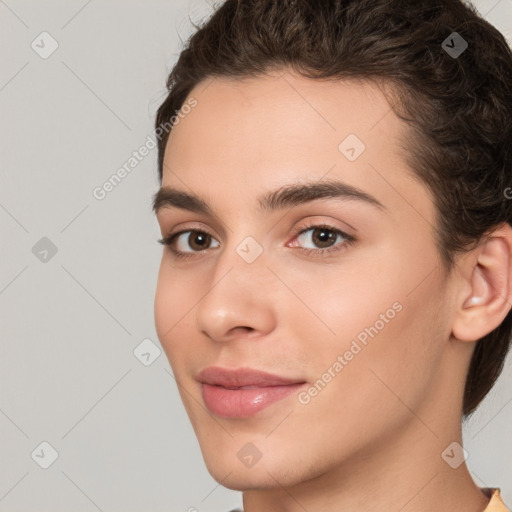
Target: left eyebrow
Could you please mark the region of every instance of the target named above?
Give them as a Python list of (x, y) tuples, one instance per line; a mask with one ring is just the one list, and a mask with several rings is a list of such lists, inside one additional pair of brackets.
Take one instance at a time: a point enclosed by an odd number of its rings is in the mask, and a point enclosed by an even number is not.
[[(358, 200), (374, 206), (382, 210), (386, 210), (385, 206), (374, 197), (358, 188), (340, 181), (329, 180), (303, 184), (294, 184), (286, 185), (257, 198), (261, 211), (275, 211), (297, 206), (324, 198), (339, 198), (347, 200)], [(153, 211), (157, 214), (162, 208), (173, 207), (211, 216), (215, 216), (208, 203), (196, 195), (164, 185), (153, 197)]]

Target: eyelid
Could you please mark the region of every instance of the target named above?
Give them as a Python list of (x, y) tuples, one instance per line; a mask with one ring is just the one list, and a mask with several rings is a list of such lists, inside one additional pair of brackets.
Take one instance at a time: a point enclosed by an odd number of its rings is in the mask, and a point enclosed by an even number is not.
[[(176, 235), (182, 234), (183, 232), (192, 231), (204, 232), (217, 239), (220, 238), (212, 232), (216, 230), (214, 230), (210, 227), (200, 222), (198, 223), (193, 221), (191, 222), (180, 223), (178, 229), (173, 230), (167, 235), (162, 238), (167, 239)], [(162, 229), (163, 232), (167, 230)]]
[(343, 229), (336, 226), (328, 221), (322, 220), (312, 220), (310, 219), (301, 223), (300, 223), (292, 228), (294, 235), (296, 236), (310, 229), (315, 228), (322, 228), (340, 233), (345, 239), (355, 240), (355, 236), (347, 232)]

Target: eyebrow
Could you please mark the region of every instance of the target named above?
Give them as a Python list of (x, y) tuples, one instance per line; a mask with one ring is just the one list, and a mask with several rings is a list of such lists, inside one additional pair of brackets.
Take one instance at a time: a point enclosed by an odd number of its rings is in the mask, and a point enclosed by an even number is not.
[[(280, 210), (289, 207), (294, 207), (324, 198), (337, 198), (349, 200), (358, 200), (374, 206), (385, 211), (385, 206), (374, 197), (358, 188), (339, 181), (330, 181), (320, 181), (311, 183), (286, 185), (257, 198), (261, 210), (269, 212)], [(215, 216), (208, 203), (196, 195), (168, 186), (163, 186), (154, 194), (152, 208), (156, 215), (162, 208), (173, 207), (196, 213)]]

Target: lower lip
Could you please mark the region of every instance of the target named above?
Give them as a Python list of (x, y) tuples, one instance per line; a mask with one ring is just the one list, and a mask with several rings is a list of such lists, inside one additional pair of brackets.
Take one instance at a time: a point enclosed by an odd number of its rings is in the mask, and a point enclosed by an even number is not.
[(246, 389), (236, 389), (232, 390), (219, 386), (202, 383), (202, 394), (207, 407), (216, 416), (228, 418), (246, 418), (254, 415), (274, 403), (283, 399), (296, 392), (301, 388), (306, 385), (306, 383)]

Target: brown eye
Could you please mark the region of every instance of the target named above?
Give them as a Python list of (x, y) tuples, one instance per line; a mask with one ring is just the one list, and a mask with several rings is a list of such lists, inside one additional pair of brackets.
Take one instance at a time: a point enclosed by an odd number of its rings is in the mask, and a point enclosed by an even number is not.
[(203, 250), (208, 247), (211, 242), (212, 238), (208, 233), (201, 232), (195, 231), (191, 231), (186, 241), (192, 249), (197, 250)]
[(298, 240), (303, 244), (310, 242), (315, 246), (312, 248), (324, 248), (331, 247), (340, 236), (342, 241), (348, 238), (339, 230), (332, 228), (320, 226), (313, 226), (302, 231), (298, 237)]
[(295, 229), (296, 237), (290, 246), (301, 252), (314, 257), (321, 257), (334, 256), (338, 251), (347, 249), (356, 242), (356, 238), (332, 226), (323, 224), (317, 225), (313, 224), (308, 226), (300, 226)]
[(196, 253), (204, 252), (207, 249), (211, 248), (213, 241), (217, 242), (216, 248), (220, 245), (213, 236), (206, 232), (198, 230), (185, 230), (159, 240), (163, 245), (167, 245), (175, 255), (181, 257), (192, 256)]
[(317, 246), (322, 248), (331, 246), (331, 244), (335, 242), (337, 238), (337, 234), (332, 230), (327, 229), (323, 228), (314, 228), (312, 235), (312, 240)]

